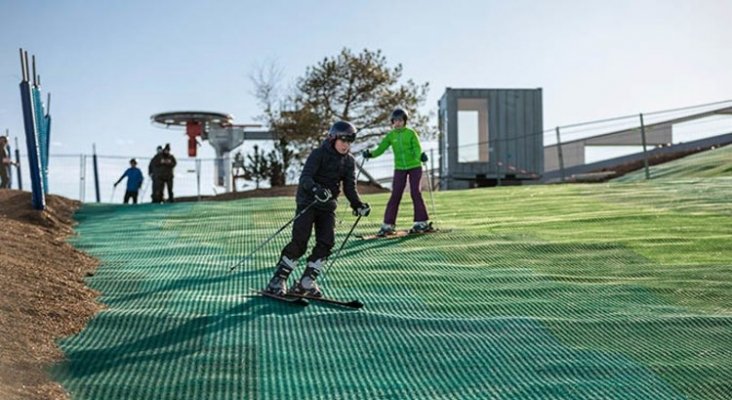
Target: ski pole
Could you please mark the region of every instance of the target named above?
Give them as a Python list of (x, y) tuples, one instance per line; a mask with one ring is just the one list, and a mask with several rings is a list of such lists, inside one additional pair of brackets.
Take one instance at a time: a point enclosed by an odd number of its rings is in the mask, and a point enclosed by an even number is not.
[[(357, 175), (356, 176), (355, 180), (356, 190), (358, 187), (358, 180), (360, 176), (363, 165), (366, 161), (367, 159), (365, 158), (364, 157), (359, 166)], [(340, 220), (336, 223), (339, 225), (344, 221), (342, 220)]]
[(140, 196), (141, 202), (144, 197), (146, 193), (148, 188), (150, 185), (150, 179), (147, 179), (143, 188), (143, 190)]
[(294, 221), (301, 216), (306, 212), (314, 205), (320, 200), (316, 199), (300, 212), (291, 219), (284, 225), (273, 234), (269, 237), (250, 253), (236, 264), (229, 269), (232, 271), (241, 265), (245, 262), (259, 250), (288, 226)]
[(113, 201), (116, 189), (117, 186), (115, 185), (114, 184), (113, 189), (110, 199), (110, 203), (114, 202)]
[(338, 257), (341, 251), (344, 247), (362, 217), (363, 216), (359, 215), (339, 248), (334, 256), (326, 266), (323, 270), (323, 282), (325, 281), (326, 273), (328, 270), (334, 263)]
[[(430, 178), (429, 170), (427, 170), (427, 175), (429, 183), (428, 186), (431, 204), (432, 208), (431, 212), (432, 216), (432, 219), (435, 219), (436, 217), (435, 207), (433, 193), (432, 186), (432, 182)], [(426, 163), (423, 163), (423, 165), (426, 169)]]
[(363, 166), (367, 159), (364, 157), (362, 160), (362, 161), (359, 166), (355, 181), (356, 181), (356, 187), (358, 184), (358, 180), (360, 176)]

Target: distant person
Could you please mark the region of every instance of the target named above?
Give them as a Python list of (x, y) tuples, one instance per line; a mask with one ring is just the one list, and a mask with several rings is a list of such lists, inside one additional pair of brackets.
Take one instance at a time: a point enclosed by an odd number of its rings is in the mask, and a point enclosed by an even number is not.
[(8, 149), (8, 141), (6, 136), (0, 136), (0, 189), (5, 188), (10, 188), (10, 166), (14, 164), (10, 156)]
[(158, 203), (162, 202), (162, 198), (158, 199), (156, 188), (160, 185), (157, 181), (158, 179), (156, 176), (157, 164), (159, 161), (163, 150), (163, 146), (158, 145), (156, 150), (156, 154), (151, 160), (148, 166), (148, 174), (152, 182), (152, 189), (151, 198), (153, 203)]
[(163, 193), (166, 187), (168, 196), (167, 201), (170, 202), (174, 202), (173, 187), (174, 169), (177, 163), (176, 159), (170, 152), (170, 145), (166, 144), (162, 151), (159, 158), (155, 164), (155, 182), (158, 185), (153, 187), (154, 195), (154, 202), (163, 202)]
[(393, 128), (380, 143), (376, 149), (372, 152), (367, 149), (363, 153), (364, 158), (374, 158), (383, 154), (391, 145), (394, 156), (394, 172), (392, 184), (392, 192), (387, 205), (382, 226), (377, 235), (384, 236), (395, 233), (395, 225), (400, 204), (407, 180), (409, 179), (411, 197), (414, 209), (414, 222), (411, 232), (426, 232), (432, 230), (427, 211), (421, 192), (421, 186), (422, 170), (421, 163), (427, 161), (427, 156), (422, 151), (417, 133), (406, 126), (408, 118), (408, 112), (398, 107), (392, 112), (390, 120)]
[(137, 169), (137, 163), (134, 158), (130, 160), (130, 166), (114, 184), (115, 188), (125, 177), (127, 178), (126, 191), (124, 197), (124, 204), (128, 204), (130, 198), (134, 204), (138, 204), (138, 194), (144, 178), (142, 173), (138, 167)]

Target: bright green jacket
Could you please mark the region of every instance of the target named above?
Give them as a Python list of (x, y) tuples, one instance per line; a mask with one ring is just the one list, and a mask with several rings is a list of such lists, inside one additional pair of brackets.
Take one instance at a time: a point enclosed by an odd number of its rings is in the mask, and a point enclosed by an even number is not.
[(409, 128), (404, 127), (402, 128), (394, 129), (389, 132), (380, 143), (376, 149), (371, 153), (372, 157), (377, 157), (384, 153), (390, 145), (394, 154), (395, 170), (408, 170), (422, 166), (420, 160), (422, 151), (418, 136), (416, 132)]

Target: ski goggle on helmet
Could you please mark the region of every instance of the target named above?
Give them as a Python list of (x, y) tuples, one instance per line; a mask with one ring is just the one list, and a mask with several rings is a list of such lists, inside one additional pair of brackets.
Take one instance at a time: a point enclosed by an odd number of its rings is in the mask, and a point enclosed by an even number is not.
[(339, 121), (334, 123), (331, 127), (329, 131), (328, 136), (331, 140), (340, 139), (346, 142), (351, 143), (355, 141), (357, 131), (355, 127), (352, 123), (345, 121)]

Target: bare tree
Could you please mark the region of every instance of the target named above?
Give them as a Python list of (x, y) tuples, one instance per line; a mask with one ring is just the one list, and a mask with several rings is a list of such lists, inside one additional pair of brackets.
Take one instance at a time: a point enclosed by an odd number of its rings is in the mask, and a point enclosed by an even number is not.
[(372, 51), (365, 48), (359, 55), (344, 47), (338, 55), (325, 58), (317, 64), (306, 69), (304, 76), (298, 78), (294, 87), (285, 91), (281, 90), (281, 70), (272, 65), (260, 69), (252, 79), (256, 89), (255, 94), (263, 111), (262, 118), (276, 135), (277, 139), (276, 147), (278, 160), (268, 160), (280, 162), (284, 174), (297, 162), (301, 162), (313, 147), (320, 143), (329, 127), (335, 120), (347, 120), (355, 124), (360, 131), (359, 141), (369, 143), (377, 140), (389, 131), (389, 117), (394, 108), (401, 107), (410, 113), (410, 124), (418, 131), (426, 132), (428, 117), (419, 114), (417, 107), (425, 102), (429, 83), (417, 84), (410, 79), (401, 84), (403, 69), (401, 63), (391, 69), (380, 50)]
[(270, 62), (265, 65), (260, 65), (250, 77), (255, 89), (254, 94), (264, 112), (257, 119), (268, 125), (275, 136), (274, 149), (265, 156), (266, 165), (271, 169), (268, 176), (271, 186), (282, 186), (286, 184), (287, 176), (296, 174), (292, 170), (296, 162), (294, 150), (297, 146), (286, 130), (281, 127), (279, 122), (283, 119), (282, 114), (287, 107), (288, 97), (283, 95), (282, 83), (283, 75), (282, 70), (274, 62)]

